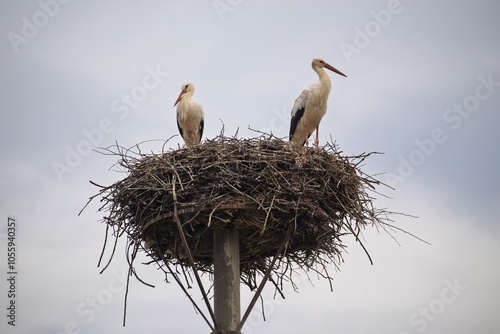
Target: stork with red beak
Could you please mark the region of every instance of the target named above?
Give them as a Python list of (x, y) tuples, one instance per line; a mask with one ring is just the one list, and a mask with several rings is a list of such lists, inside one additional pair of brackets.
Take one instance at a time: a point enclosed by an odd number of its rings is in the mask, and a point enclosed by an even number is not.
[(295, 101), (291, 114), (291, 120), (289, 136), (290, 141), (299, 145), (309, 144), (308, 139), (316, 129), (316, 134), (315, 145), (319, 146), (319, 124), (327, 109), (327, 102), (331, 88), (331, 82), (330, 78), (324, 70), (326, 68), (342, 76), (347, 77), (347, 76), (320, 58), (315, 58), (312, 62), (312, 67), (319, 77), (319, 81), (306, 88)]
[(204, 112), (202, 106), (192, 98), (194, 91), (194, 85), (191, 83), (186, 83), (181, 86), (181, 92), (174, 104), (174, 108), (177, 104), (177, 123), (179, 131), (187, 147), (199, 144), (202, 137), (204, 126)]

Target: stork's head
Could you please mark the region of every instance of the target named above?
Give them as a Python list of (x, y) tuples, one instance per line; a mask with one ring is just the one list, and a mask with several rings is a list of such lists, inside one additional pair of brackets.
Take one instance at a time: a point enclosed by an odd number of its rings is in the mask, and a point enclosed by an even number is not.
[(179, 103), (185, 94), (187, 94), (187, 96), (192, 96), (194, 92), (194, 85), (191, 83), (183, 83), (181, 87), (181, 91), (175, 103), (174, 102), (174, 107)]
[(319, 68), (326, 68), (336, 73), (345, 77), (347, 77), (347, 76), (329, 64), (323, 59), (321, 58), (314, 58), (312, 61), (312, 66), (315, 70)]

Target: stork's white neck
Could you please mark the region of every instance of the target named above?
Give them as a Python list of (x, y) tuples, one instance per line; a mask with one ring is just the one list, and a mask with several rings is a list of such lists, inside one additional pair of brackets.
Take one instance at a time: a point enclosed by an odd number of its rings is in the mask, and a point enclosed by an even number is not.
[(331, 89), (331, 80), (329, 76), (324, 70), (323, 68), (317, 67), (313, 67), (314, 71), (318, 74), (319, 78), (319, 83), (321, 88), (327, 96), (328, 96)]

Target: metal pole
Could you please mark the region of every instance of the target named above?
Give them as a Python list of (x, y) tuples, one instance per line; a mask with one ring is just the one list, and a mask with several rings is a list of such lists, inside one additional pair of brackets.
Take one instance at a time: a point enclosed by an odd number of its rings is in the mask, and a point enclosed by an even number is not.
[(220, 330), (223, 334), (236, 333), (240, 320), (240, 270), (239, 247), (239, 233), (235, 228), (228, 229), (219, 229), (214, 231), (213, 255), (214, 257), (214, 311), (216, 320)]

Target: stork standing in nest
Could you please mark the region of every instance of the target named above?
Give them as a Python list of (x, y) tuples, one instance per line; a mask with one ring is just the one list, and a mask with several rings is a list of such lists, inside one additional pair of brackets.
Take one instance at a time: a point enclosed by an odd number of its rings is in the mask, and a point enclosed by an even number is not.
[(306, 88), (295, 101), (291, 114), (291, 120), (289, 136), (290, 141), (302, 146), (309, 143), (308, 139), (316, 129), (316, 134), (315, 145), (319, 146), (319, 124), (327, 109), (327, 102), (331, 88), (331, 82), (330, 78), (324, 70), (326, 68), (342, 76), (347, 77), (347, 76), (320, 58), (315, 58), (312, 62), (312, 67), (319, 77), (319, 81)]
[(191, 83), (186, 83), (181, 86), (181, 92), (174, 104), (174, 108), (177, 104), (177, 123), (179, 131), (187, 147), (199, 144), (202, 137), (204, 126), (204, 112), (202, 106), (196, 101), (192, 97), (194, 93), (194, 85)]

